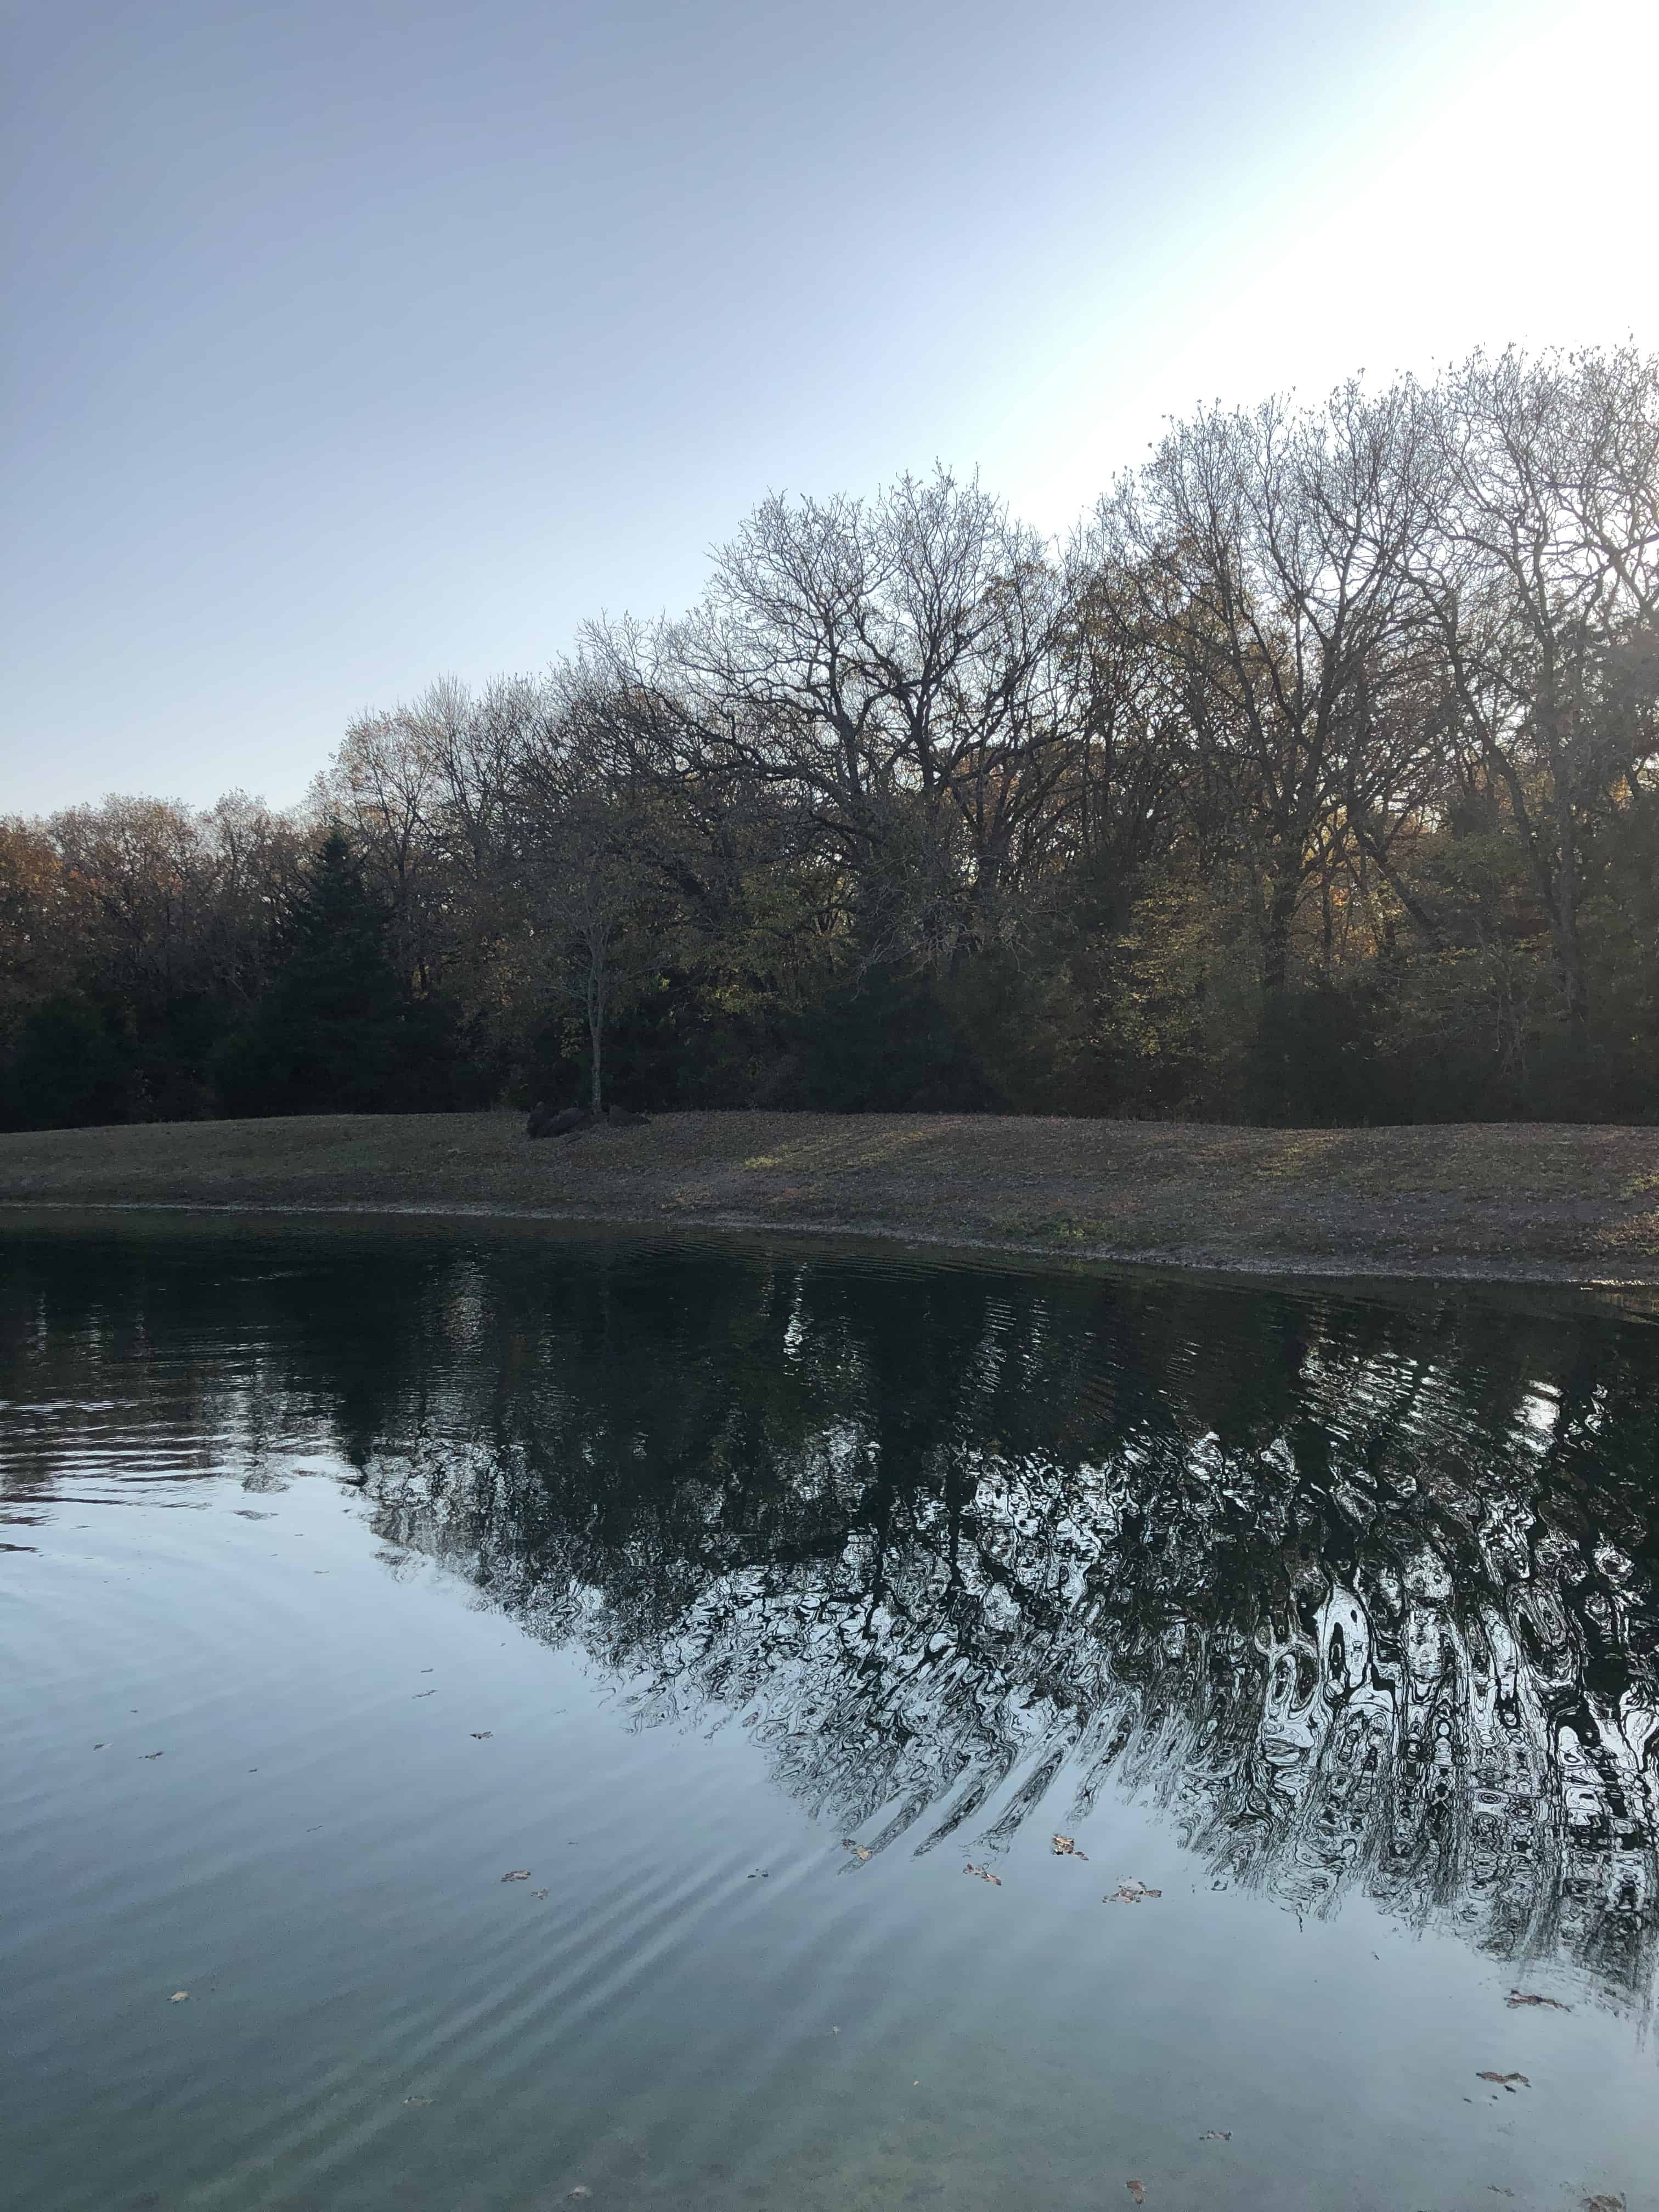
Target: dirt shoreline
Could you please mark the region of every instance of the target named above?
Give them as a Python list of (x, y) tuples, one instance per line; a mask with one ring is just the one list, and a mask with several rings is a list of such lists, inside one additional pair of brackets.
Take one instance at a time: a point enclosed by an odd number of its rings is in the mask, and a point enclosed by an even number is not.
[(629, 1229), (696, 1228), (732, 1236), (793, 1237), (845, 1243), (892, 1243), (902, 1246), (1188, 1273), (1340, 1282), (1407, 1282), (1559, 1285), (1607, 1292), (1659, 1288), (1659, 1267), (1643, 1273), (1590, 1274), (1567, 1264), (1539, 1261), (1518, 1264), (1493, 1261), (1340, 1262), (1328, 1257), (1237, 1255), (1222, 1261), (1203, 1249), (1136, 1249), (1073, 1243), (1063, 1247), (940, 1234), (919, 1228), (855, 1220), (836, 1224), (787, 1221), (742, 1214), (697, 1214), (665, 1225), (659, 1217), (483, 1204), (400, 1202), (314, 1204), (109, 1199), (35, 1201), (0, 1197), (0, 1225), (9, 1217), (100, 1213), (189, 1215), (198, 1218), (542, 1223), (552, 1226)]
[(1547, 1284), (1632, 1290), (1659, 1284), (1659, 1129), (1571, 1125), (1473, 1125), (1315, 1131), (986, 1116), (677, 1114), (637, 1128), (530, 1143), (518, 1115), (501, 1114), (182, 1123), (0, 1135), (0, 1209), (105, 1208), (501, 1218), (875, 1239), (1039, 1257), (1255, 1276)]

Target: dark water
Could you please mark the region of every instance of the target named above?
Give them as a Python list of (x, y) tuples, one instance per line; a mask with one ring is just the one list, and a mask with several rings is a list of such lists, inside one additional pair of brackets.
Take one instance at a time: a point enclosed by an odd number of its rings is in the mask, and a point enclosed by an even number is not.
[(307, 1226), (31, 1227), (0, 1230), (0, 1663), (3, 1663), (0, 2197), (30, 2211), (551, 2208), (1106, 2208), (1294, 2209), (1659, 2204), (1659, 2074), (1652, 2038), (1659, 1808), (1659, 1333), (1585, 1309), (1455, 1294), (1407, 1302), (589, 1237)]

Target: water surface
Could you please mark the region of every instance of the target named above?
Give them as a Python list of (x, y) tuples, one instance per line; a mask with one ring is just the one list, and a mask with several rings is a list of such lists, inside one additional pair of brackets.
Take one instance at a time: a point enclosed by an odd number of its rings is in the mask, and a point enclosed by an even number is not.
[(1659, 1745), (1659, 1337), (1585, 1306), (1463, 1292), (1395, 1299), (590, 1235), (219, 1223), (73, 1226), (9, 1223), (0, 1249), (0, 1592), (4, 1729), (2, 2174), (29, 2212), (550, 2208), (1304, 2208), (1580, 2207), (1596, 2192), (1659, 2203), (1653, 2002)]

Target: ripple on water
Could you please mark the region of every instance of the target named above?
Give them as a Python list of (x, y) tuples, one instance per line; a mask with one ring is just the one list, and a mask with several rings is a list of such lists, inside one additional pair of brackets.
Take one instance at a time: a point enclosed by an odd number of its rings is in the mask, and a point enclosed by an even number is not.
[[(37, 1241), (8, 1249), (0, 1280), (0, 1493), (31, 1547), (9, 1557), (8, 1741), (19, 1777), (0, 1828), (15, 1914), (7, 2028), (27, 2095), (12, 2148), (39, 2206), (82, 2204), (93, 2172), (198, 2206), (553, 2202), (580, 2179), (629, 2203), (1007, 2202), (1093, 2204), (1117, 2165), (1208, 2202), (1196, 2124), (1227, 2115), (1230, 2203), (1339, 2202), (1356, 2158), (1412, 2203), (1437, 2174), (1523, 2191), (1528, 2162), (1623, 2186), (1649, 2090), (1637, 2041), (1655, 1980), (1656, 1613), (1650, 1547), (1659, 1383), (1644, 1329), (1464, 1296), (1408, 1304), (720, 1249), (334, 1237), (314, 1265), (261, 1268), (245, 1227), (232, 1280), (212, 1247)], [(1520, 2051), (1540, 2089), (1504, 2105), (1519, 2170), (1498, 2171), (1453, 2081)], [(1378, 2087), (1335, 2128), (1326, 2054), (1339, 2045)], [(1517, 1978), (1575, 2010), (1507, 2011)], [(1054, 1830), (1080, 1837), (1087, 1863), (1050, 1852)]]

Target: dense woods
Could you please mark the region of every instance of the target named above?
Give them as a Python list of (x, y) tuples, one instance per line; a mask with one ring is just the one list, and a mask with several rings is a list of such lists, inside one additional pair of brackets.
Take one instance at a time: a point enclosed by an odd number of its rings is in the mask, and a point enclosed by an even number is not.
[(634, 1104), (966, 1109), (1310, 1122), (1518, 1117), (1653, 1120), (1659, 1093), (1659, 360), (1631, 348), (1575, 355), (1477, 356), (1436, 377), (1177, 422), (1063, 546), (1042, 540), (971, 480), (907, 477), (872, 500), (769, 497), (715, 558), (702, 599), (681, 620), (595, 622), (544, 674), (433, 689), (354, 722), (302, 809), (279, 815), (237, 792), (208, 811), (134, 797), (0, 824), (0, 1121), (9, 1127), (605, 1096)]

